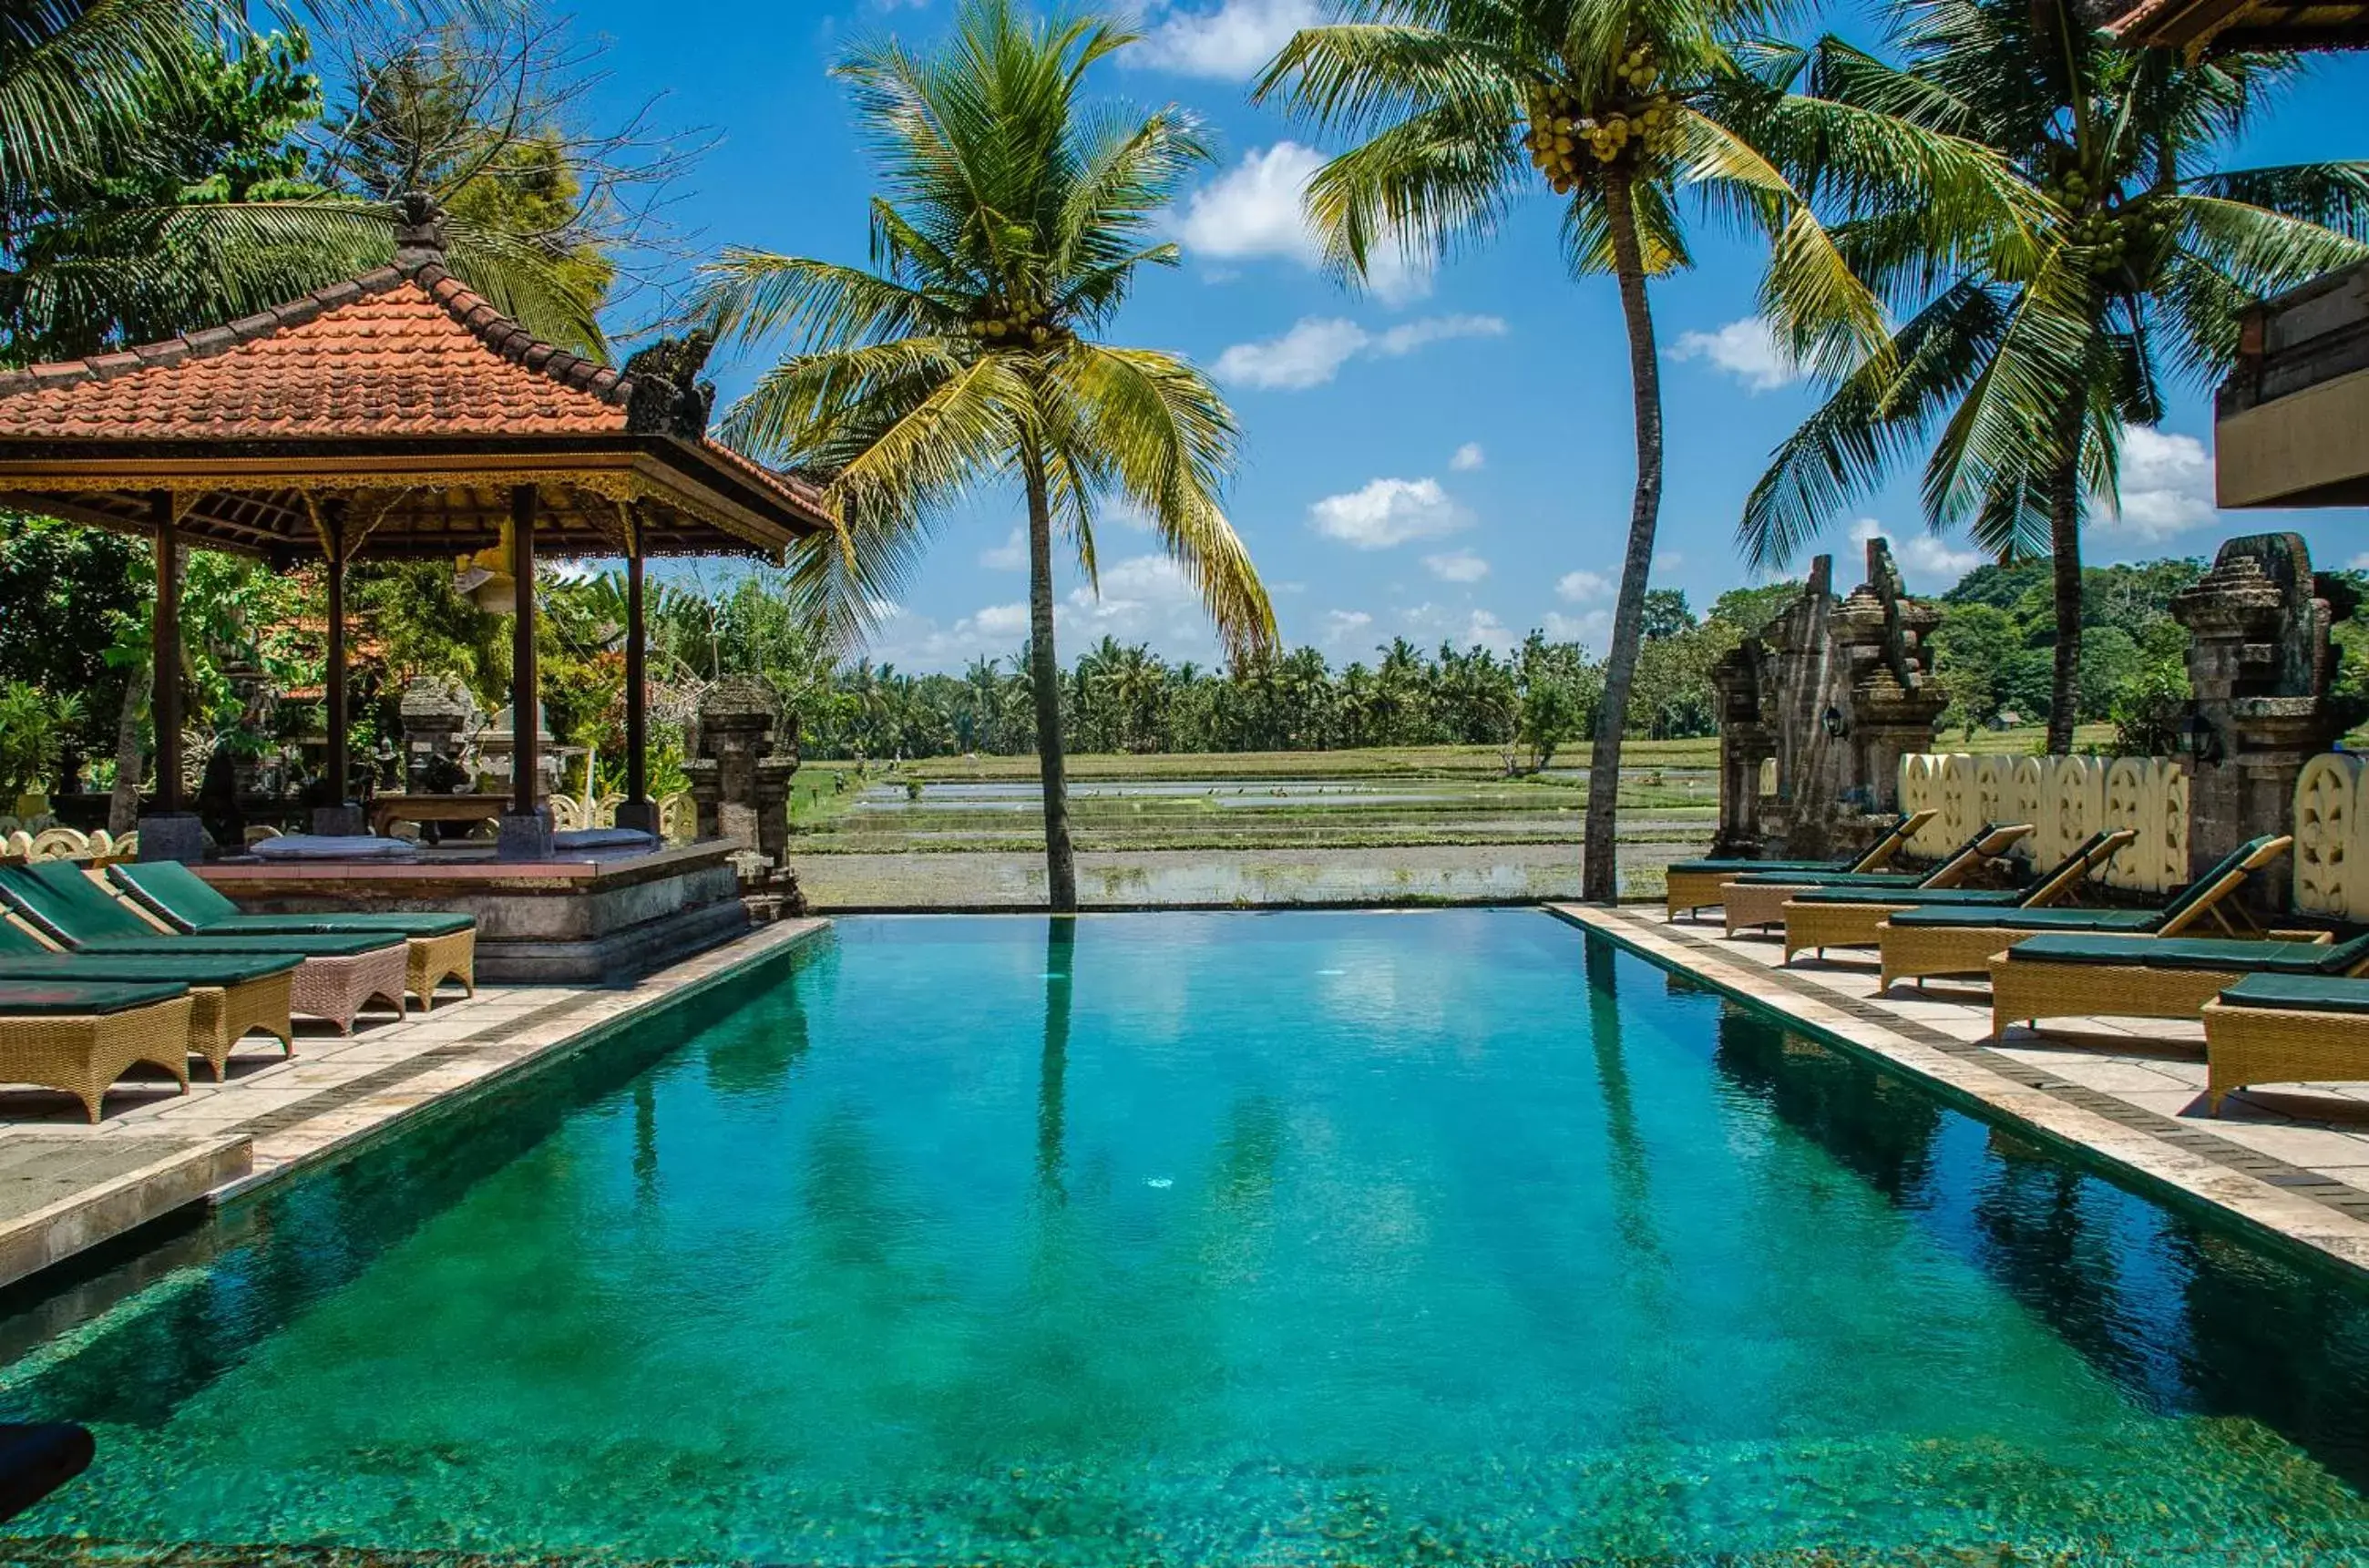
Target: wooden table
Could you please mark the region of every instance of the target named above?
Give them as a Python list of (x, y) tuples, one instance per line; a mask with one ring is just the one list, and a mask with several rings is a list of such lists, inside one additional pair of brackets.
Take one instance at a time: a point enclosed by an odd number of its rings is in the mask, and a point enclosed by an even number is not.
[(371, 822), (373, 832), (384, 836), (394, 822), (407, 821), (422, 825), (431, 822), (471, 823), (498, 820), (507, 807), (510, 796), (505, 794), (406, 794), (377, 796), (372, 803)]

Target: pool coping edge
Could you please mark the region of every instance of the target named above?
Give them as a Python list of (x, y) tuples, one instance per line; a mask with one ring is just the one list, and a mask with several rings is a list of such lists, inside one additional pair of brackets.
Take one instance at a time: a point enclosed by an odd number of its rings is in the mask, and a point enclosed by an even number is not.
[(1927, 1046), (1810, 998), (1772, 997), (1747, 983), (1756, 976), (1735, 960), (1692, 953), (1655, 934), (1652, 922), (1614, 910), (1557, 903), (1544, 906), (1545, 912), (1568, 925), (1606, 937), (1627, 952), (1916, 1083), (1957, 1109), (2045, 1144), (2049, 1149), (2192, 1214), (2237, 1228), (2283, 1253), (2318, 1265), (2335, 1265), (2356, 1284), (2369, 1284), (2369, 1224), (2322, 1203), (2069, 1102), (2048, 1089), (2026, 1085), (1980, 1062)]

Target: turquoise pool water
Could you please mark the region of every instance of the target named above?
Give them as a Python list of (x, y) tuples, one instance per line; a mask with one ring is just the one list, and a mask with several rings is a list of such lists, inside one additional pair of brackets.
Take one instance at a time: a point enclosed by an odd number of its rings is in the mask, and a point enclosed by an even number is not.
[(2369, 1546), (2369, 1310), (2355, 1292), (2248, 1251), (1536, 912), (851, 920), (766, 979), (440, 1128), (230, 1216), (189, 1264), (17, 1360), (0, 1379), (6, 1413), (88, 1421), (101, 1445), (94, 1471), (11, 1532), (145, 1543), (332, 1543), (412, 1550), (809, 1562), (1218, 1562), (1673, 1560), (1838, 1548), (1854, 1560), (2183, 1562), (2352, 1562)]

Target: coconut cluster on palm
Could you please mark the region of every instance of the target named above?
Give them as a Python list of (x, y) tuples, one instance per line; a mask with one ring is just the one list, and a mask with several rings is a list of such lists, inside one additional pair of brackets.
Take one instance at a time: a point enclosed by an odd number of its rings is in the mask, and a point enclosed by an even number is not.
[(1532, 91), (1528, 107), (1530, 129), (1525, 139), (1533, 163), (1558, 195), (1568, 195), (1584, 181), (1590, 167), (1614, 165), (1633, 145), (1651, 155), (1666, 155), (1677, 145), (1677, 106), (1670, 94), (1660, 87), (1660, 74), (1650, 41), (1638, 41), (1626, 50), (1614, 69), (1615, 89), (1590, 101), (1566, 83), (1542, 83)]

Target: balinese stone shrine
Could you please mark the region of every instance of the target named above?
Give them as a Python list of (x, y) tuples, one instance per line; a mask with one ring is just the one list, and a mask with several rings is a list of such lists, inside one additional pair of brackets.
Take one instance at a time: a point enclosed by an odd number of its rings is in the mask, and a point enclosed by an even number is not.
[[(1840, 853), (1866, 838), (1872, 824), (1895, 813), (1902, 758), (1931, 750), (1936, 721), (1949, 699), (1932, 678), (1927, 639), (1940, 619), (1940, 610), (1906, 595), (1888, 546), (1881, 538), (1867, 542), (1867, 580), (1839, 599), (1833, 590), (1831, 556), (1815, 558), (1803, 593), (1763, 633), (1747, 638), (1712, 671), (1722, 716), (1721, 817), (1714, 854), (1816, 857)], [(1761, 792), (1764, 765), (1774, 761), (1774, 795)]]

